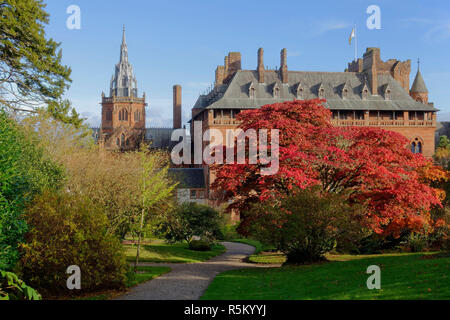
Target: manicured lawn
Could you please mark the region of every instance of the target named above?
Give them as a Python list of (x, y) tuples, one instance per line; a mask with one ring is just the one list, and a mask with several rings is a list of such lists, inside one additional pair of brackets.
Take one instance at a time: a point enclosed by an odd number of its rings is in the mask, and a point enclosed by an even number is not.
[[(327, 256), (334, 261), (319, 264), (300, 266), (290, 266), (274, 268), (247, 269), (224, 272), (216, 277), (203, 296), (202, 300), (215, 299), (234, 299), (238, 300), (271, 299), (277, 300), (300, 299), (450, 299), (450, 253), (415, 253), (349, 256), (351, 255), (333, 256)], [(378, 265), (381, 269), (381, 290), (368, 290), (366, 286), (367, 279), (370, 275), (366, 274), (366, 270), (369, 265)]]
[[(211, 251), (196, 251), (188, 249), (188, 244), (186, 243), (167, 244), (162, 240), (155, 240), (150, 243), (142, 245), (140, 255), (140, 262), (157, 262), (176, 263), (199, 262), (204, 261), (225, 252), (225, 247), (219, 244), (213, 246)], [(137, 246), (130, 244), (124, 244), (127, 261), (134, 262), (136, 254)]]
[[(137, 273), (131, 277), (129, 276), (127, 280), (126, 287), (129, 288), (144, 282), (155, 278), (172, 270), (168, 267), (139, 266), (137, 269)], [(101, 293), (97, 293), (78, 298), (80, 300), (107, 300), (113, 297), (125, 293), (121, 291), (115, 291), (111, 290)]]
[(286, 260), (286, 258), (284, 254), (277, 252), (260, 252), (262, 253), (251, 255), (248, 260), (248, 261), (253, 263), (266, 264), (283, 264)]
[(149, 266), (138, 266), (137, 271), (137, 272), (134, 277), (134, 279), (128, 279), (127, 282), (127, 287), (129, 288), (146, 281), (150, 280), (168, 272), (170, 272), (171, 269), (169, 267)]

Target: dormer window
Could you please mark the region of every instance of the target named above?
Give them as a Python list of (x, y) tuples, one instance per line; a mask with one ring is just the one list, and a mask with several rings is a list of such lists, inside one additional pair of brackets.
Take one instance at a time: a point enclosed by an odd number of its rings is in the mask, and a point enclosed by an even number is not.
[(250, 83), (248, 91), (249, 98), (253, 98), (251, 99), (255, 98), (255, 91), (256, 89), (254, 83), (252, 83), (254, 82)]
[(298, 99), (299, 99), (303, 100), (304, 98), (304, 89), (301, 83), (298, 83), (295, 91), (296, 97)]
[(280, 89), (278, 85), (278, 83), (275, 83), (275, 84), (273, 88), (273, 97), (276, 98), (280, 98)]
[(321, 83), (318, 89), (318, 96), (319, 98), (323, 98), (324, 96), (324, 88), (322, 83)]
[(368, 95), (369, 95), (369, 91), (367, 85), (368, 84), (364, 84), (364, 85), (361, 91), (361, 96), (363, 100), (367, 99)]
[(387, 84), (384, 89), (384, 96), (385, 100), (389, 100), (391, 97), (391, 89), (389, 85), (390, 84)]
[(344, 99), (348, 98), (348, 97), (350, 86), (348, 82), (345, 82), (343, 86), (341, 92), (341, 97)]

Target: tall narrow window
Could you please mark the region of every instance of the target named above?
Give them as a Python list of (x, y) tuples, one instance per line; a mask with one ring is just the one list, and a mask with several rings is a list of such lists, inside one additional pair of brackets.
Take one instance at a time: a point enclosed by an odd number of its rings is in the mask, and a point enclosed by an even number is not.
[(421, 142), (418, 142), (416, 148), (416, 153), (422, 153), (422, 146)]
[(125, 136), (123, 133), (121, 136), (121, 147), (124, 147), (125, 145)]
[(412, 142), (411, 147), (411, 152), (414, 153), (415, 153), (416, 149), (416, 143), (414, 142)]

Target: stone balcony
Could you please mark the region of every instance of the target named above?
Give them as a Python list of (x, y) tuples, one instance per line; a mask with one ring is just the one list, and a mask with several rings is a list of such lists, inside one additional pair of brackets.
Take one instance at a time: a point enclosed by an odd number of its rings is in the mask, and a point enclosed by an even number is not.
[(363, 126), (386, 127), (436, 127), (436, 120), (394, 120), (372, 119), (363, 120), (343, 119), (332, 119), (331, 123), (336, 126)]

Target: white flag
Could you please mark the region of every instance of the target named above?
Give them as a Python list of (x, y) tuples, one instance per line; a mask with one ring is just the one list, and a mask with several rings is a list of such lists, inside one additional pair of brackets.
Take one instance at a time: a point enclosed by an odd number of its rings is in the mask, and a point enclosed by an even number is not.
[(349, 45), (351, 45), (351, 41), (353, 37), (354, 39), (356, 35), (355, 32), (355, 28), (353, 28), (351, 34), (349, 38)]

